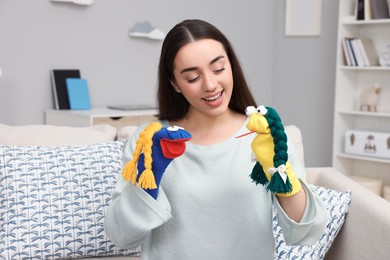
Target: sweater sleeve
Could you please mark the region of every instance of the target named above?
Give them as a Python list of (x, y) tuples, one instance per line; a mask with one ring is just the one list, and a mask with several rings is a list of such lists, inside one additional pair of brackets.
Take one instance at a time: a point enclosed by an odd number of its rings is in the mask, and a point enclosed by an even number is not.
[(300, 222), (298, 223), (288, 217), (279, 203), (275, 195), (273, 195), (274, 203), (277, 209), (278, 222), (282, 230), (286, 243), (290, 245), (311, 245), (317, 242), (323, 233), (325, 228), (326, 222), (326, 209), (321, 199), (317, 195), (313, 193), (309, 187), (305, 182), (301, 180), (302, 186), (306, 193), (307, 197), (307, 201), (305, 211), (302, 218)]
[[(125, 181), (122, 176), (119, 176), (117, 184), (112, 196), (112, 200), (106, 212), (105, 221), (105, 231), (109, 239), (120, 248), (131, 249), (140, 246), (153, 229), (163, 224), (171, 218), (171, 208), (169, 203), (162, 188), (160, 188), (158, 196), (156, 200), (146, 193), (143, 189), (138, 186)], [(126, 163), (131, 157), (133, 153), (137, 139), (144, 126), (141, 126), (133, 135), (128, 142), (124, 152), (123, 163)]]
[(317, 242), (323, 233), (326, 225), (326, 209), (321, 199), (314, 193), (312, 191), (305, 181), (306, 177), (306, 173), (304, 168), (300, 163), (293, 145), (289, 143), (288, 156), (290, 162), (293, 168), (295, 173), (300, 180), (307, 196), (307, 201), (305, 211), (300, 222), (298, 223), (288, 217), (288, 215), (284, 212), (275, 195), (273, 197), (278, 214), (278, 222), (281, 227), (286, 243), (292, 245), (311, 245)]

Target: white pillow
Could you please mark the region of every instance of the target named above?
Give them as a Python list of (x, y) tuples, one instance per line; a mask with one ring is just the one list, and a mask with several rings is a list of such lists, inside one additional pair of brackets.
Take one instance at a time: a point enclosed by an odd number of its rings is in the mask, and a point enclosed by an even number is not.
[(342, 192), (313, 185), (310, 185), (312, 189), (323, 201), (327, 211), (327, 222), (325, 230), (321, 237), (314, 245), (308, 246), (291, 246), (286, 244), (281, 228), (278, 224), (278, 221), (276, 215), (276, 208), (273, 209), (273, 229), (275, 244), (275, 250), (274, 259), (282, 260), (299, 259), (315, 260), (324, 259), (325, 255), (330, 248), (335, 238), (343, 225), (348, 212), (351, 201), (351, 191)]
[(121, 160), (124, 141), (113, 141), (91, 145), (84, 145), (51, 147), (37, 146), (12, 146), (0, 145), (0, 259), (58, 259), (82, 257), (125, 255), (134, 253), (138, 255), (140, 250), (122, 250), (116, 247), (106, 236), (104, 229), (105, 211), (111, 200), (111, 195), (121, 170)]

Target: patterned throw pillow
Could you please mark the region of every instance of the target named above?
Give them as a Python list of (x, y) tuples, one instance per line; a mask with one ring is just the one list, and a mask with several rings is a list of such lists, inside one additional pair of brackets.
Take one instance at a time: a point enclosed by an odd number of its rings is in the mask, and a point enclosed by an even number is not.
[(116, 247), (105, 235), (104, 226), (105, 211), (111, 199), (111, 194), (116, 183), (116, 179), (121, 169), (121, 159), (124, 142), (120, 141), (99, 144), (52, 147), (34, 146), (12, 146), (0, 145), (0, 259), (58, 259), (82, 257), (138, 254), (138, 250), (122, 250)]
[(322, 236), (314, 245), (308, 246), (289, 246), (285, 242), (281, 228), (278, 224), (278, 221), (276, 215), (276, 208), (273, 209), (273, 230), (275, 242), (275, 250), (274, 259), (282, 260), (299, 259), (315, 260), (324, 259), (326, 252), (328, 251), (341, 228), (347, 215), (351, 201), (351, 191), (342, 192), (317, 186), (311, 185), (312, 189), (323, 201), (327, 211), (327, 221), (325, 230)]

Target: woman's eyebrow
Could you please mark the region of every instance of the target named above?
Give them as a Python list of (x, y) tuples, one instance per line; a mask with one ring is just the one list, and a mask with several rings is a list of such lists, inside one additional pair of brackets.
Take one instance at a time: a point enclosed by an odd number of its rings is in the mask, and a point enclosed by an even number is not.
[[(181, 73), (179, 74), (187, 73), (185, 72), (193, 71), (198, 69), (198, 67), (187, 67), (189, 68), (185, 68), (179, 72)], [(218, 56), (212, 60), (211, 60), (209, 64), (211, 65), (212, 64), (216, 62), (221, 59), (225, 58), (225, 56), (221, 55)]]
[(222, 55), (220, 55), (215, 58), (209, 63), (210, 65), (216, 62), (221, 59), (226, 58)]
[(187, 73), (185, 72), (193, 71), (198, 69), (198, 67), (187, 67), (189, 68), (185, 68), (179, 72), (181, 73), (179, 74)]

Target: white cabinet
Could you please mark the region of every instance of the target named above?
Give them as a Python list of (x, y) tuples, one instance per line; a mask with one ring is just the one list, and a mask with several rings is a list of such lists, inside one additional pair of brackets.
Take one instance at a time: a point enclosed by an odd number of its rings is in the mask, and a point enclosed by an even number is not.
[(47, 110), (45, 113), (45, 123), (51, 125), (74, 126), (83, 127), (101, 124), (108, 124), (118, 128), (129, 125), (133, 125), (137, 126), (145, 122), (149, 122), (157, 119), (155, 115), (157, 114), (157, 110), (153, 109), (143, 110), (126, 110), (126, 111), (111, 109), (103, 107), (99, 108), (93, 108), (89, 110)]
[[(390, 133), (390, 67), (371, 66), (369, 67), (356, 67), (346, 66), (342, 46), (342, 39), (346, 37), (367, 38), (371, 39), (378, 55), (390, 44), (390, 19), (357, 21), (354, 16), (354, 7), (356, 0), (340, 0), (339, 12), (336, 73), (335, 90), (333, 146), (333, 151), (332, 166), (347, 174), (380, 177), (390, 184), (390, 159), (381, 159), (364, 156), (347, 155), (344, 150), (345, 134), (347, 130), (359, 130), (377, 132), (385, 132)], [(382, 87), (382, 91), (379, 97), (378, 112), (363, 112), (359, 110), (359, 95), (362, 90), (372, 87), (375, 83), (379, 83)]]

